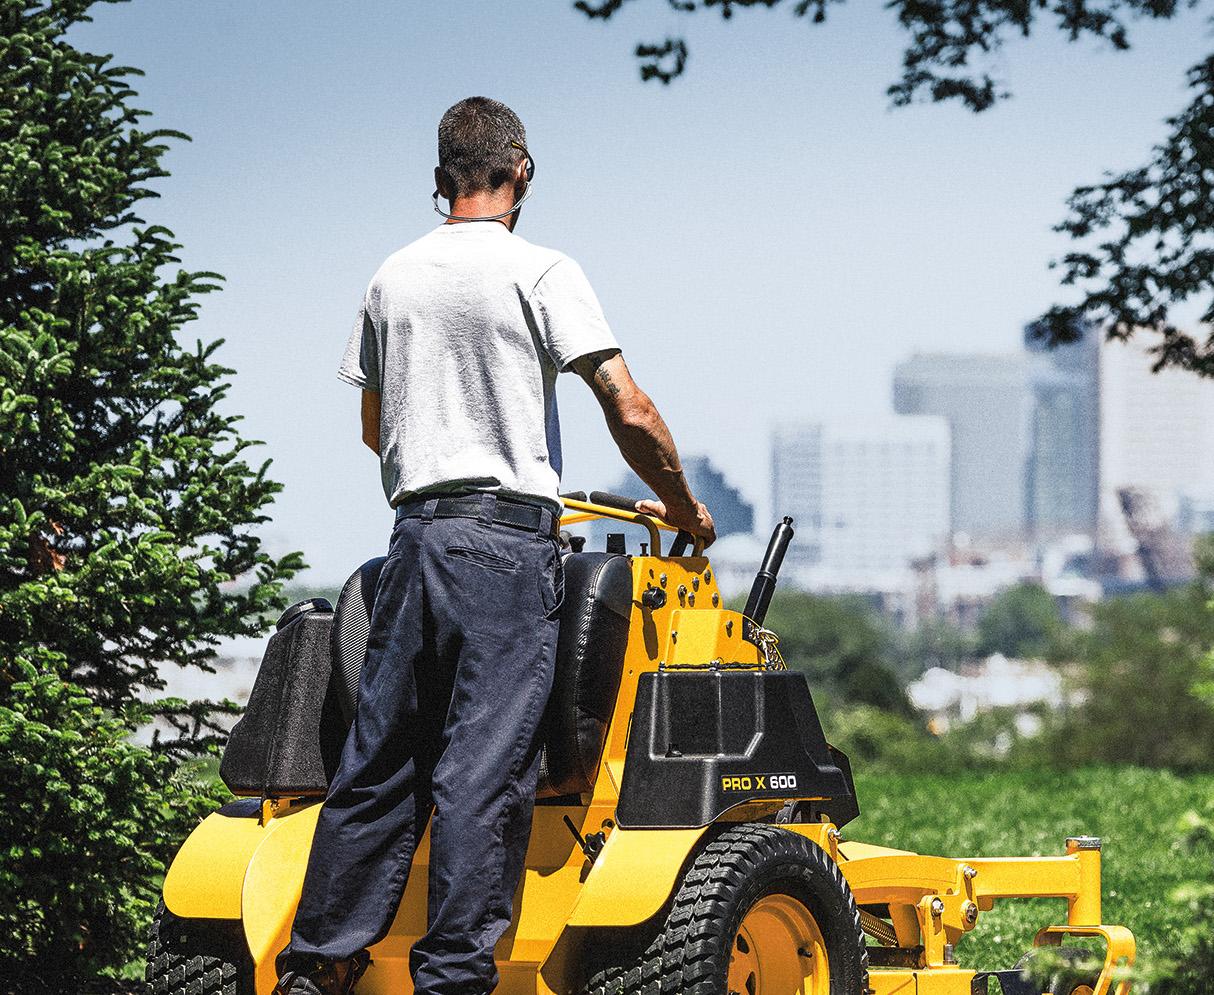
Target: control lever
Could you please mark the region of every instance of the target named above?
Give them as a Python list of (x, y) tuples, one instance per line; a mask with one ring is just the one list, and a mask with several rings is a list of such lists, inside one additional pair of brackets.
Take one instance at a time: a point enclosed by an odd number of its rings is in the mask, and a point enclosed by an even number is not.
[(775, 588), (779, 571), (789, 545), (794, 535), (792, 518), (786, 516), (775, 528), (765, 555), (752, 587), (743, 614), (757, 625), (762, 626)]

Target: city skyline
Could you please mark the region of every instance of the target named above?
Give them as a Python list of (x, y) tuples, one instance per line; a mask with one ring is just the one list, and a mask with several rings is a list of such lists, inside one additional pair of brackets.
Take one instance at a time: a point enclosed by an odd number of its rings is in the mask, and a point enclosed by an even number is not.
[[(903, 613), (927, 575), (976, 599), (989, 596), (988, 588), (1040, 577), (1061, 597), (1099, 598), (1103, 585), (1167, 584), (1192, 576), (1193, 562), (1187, 546), (1214, 518), (1214, 384), (1173, 371), (1153, 375), (1143, 345), (1103, 341), (1085, 330), (1075, 343), (1044, 351), (1030, 326), (1018, 354), (918, 354), (898, 364), (889, 388), (897, 414), (883, 418), (802, 420), (771, 431), (771, 494), (773, 503), (797, 522), (798, 540), (789, 552), (790, 584), (816, 591), (864, 591), (900, 598)], [(727, 547), (732, 568), (758, 555), (752, 544)], [(1171, 565), (1161, 573), (1155, 561), (1162, 557)]]
[[(1070, 549), (1081, 535), (1109, 554), (1133, 555), (1135, 548), (1121, 505), (1124, 488), (1144, 492), (1165, 523), (1188, 535), (1214, 527), (1214, 383), (1174, 370), (1152, 375), (1144, 346), (1084, 337), (1070, 346), (1044, 351), (1026, 326), (1019, 354), (915, 354), (898, 363), (889, 383), (893, 413), (849, 419), (792, 420), (768, 433), (768, 490), (747, 501), (728, 468), (704, 454), (685, 454), (683, 461), (690, 486), (718, 512), (718, 536), (749, 540), (723, 548), (722, 570), (747, 572), (739, 553), (758, 559), (769, 525), (756, 519), (755, 503), (763, 502), (794, 518), (798, 536), (789, 553), (785, 584), (812, 590), (887, 591), (908, 584), (916, 563), (969, 550), (1052, 556)], [(990, 450), (1007, 479), (990, 491), (1015, 510), (1014, 522), (999, 508), (986, 520), (957, 522), (954, 505), (960, 470), (962, 491), (976, 479), (989, 486), (971, 452)], [(638, 552), (642, 529), (599, 521), (593, 528), (572, 530), (589, 537), (589, 548), (601, 548), (608, 533), (623, 531), (628, 552)], [(949, 397), (949, 411), (929, 413), (918, 394), (908, 403), (908, 376)], [(635, 472), (627, 470), (611, 484), (612, 491), (633, 497), (648, 496)], [(1017, 411), (1019, 424), (1009, 440), (1004, 426), (980, 417), (991, 412)], [(1008, 583), (1017, 569), (1009, 564), (995, 582)], [(962, 424), (960, 462), (954, 424)]]

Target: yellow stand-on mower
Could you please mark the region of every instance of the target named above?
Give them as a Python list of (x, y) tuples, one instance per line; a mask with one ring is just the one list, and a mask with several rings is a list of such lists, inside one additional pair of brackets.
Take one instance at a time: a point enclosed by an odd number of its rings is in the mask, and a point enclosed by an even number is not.
[[(786, 670), (763, 618), (792, 531), (789, 519), (777, 528), (744, 613), (724, 609), (710, 563), (681, 533), (663, 554), (659, 521), (635, 513), (632, 502), (597, 493), (566, 497), (564, 525), (602, 518), (638, 524), (649, 532), (638, 556), (623, 553), (621, 536), (609, 536), (607, 552), (584, 551), (576, 538), (568, 555), (555, 684), (545, 720), (545, 755), (524, 877), (514, 897), (513, 924), (496, 948), (503, 995), (865, 995), (970, 995), (998, 991), (1008, 995), (1127, 995), (1128, 983), (1113, 976), (1134, 959), (1134, 940), (1127, 928), (1102, 924), (1099, 839), (1071, 838), (1054, 857), (929, 857), (845, 839), (841, 829), (860, 812), (846, 756), (826, 743), (804, 675)], [(149, 986), (156, 995), (268, 995), (275, 983), (274, 958), (288, 940), (318, 812), (355, 704), (379, 559), (351, 576), (334, 610), (320, 598), (288, 609), (271, 638), (246, 713), (234, 730), (220, 772), (238, 798), (205, 819), (183, 845), (168, 873), (148, 955)], [(958, 966), (954, 949), (998, 898), (1066, 898), (1066, 920), (1038, 931), (1033, 946), (1059, 948), (1052, 981), (1030, 980), (1020, 970), (978, 971)], [(407, 952), (425, 930), (428, 841), (423, 838), (396, 920), (359, 985), (361, 995), (411, 992)], [(1103, 967), (1068, 967), (1066, 936), (1103, 939)]]

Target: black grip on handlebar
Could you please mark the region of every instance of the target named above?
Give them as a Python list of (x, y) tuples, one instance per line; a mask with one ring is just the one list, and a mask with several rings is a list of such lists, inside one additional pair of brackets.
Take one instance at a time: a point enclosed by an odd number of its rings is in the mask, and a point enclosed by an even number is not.
[(626, 497), (603, 491), (592, 491), (589, 496), (589, 503), (626, 511), (635, 511), (638, 499)]
[(585, 491), (578, 490), (560, 494), (559, 497), (564, 500), (572, 500), (582, 502), (587, 502), (587, 495)]
[(792, 518), (786, 517), (776, 527), (753, 585), (744, 611), (745, 615), (759, 625), (763, 623), (775, 588), (779, 570), (789, 545), (793, 537)]
[(684, 530), (680, 529), (677, 533), (673, 541), (668, 554), (673, 557), (680, 557), (686, 555), (687, 551), (694, 541), (692, 534)]

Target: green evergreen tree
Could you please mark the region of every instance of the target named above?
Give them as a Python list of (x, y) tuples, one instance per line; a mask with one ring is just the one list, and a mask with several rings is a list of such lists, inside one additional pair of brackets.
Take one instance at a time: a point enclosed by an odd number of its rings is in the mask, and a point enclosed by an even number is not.
[[(218, 276), (181, 271), (171, 231), (145, 222), (134, 213), (164, 169), (165, 142), (185, 135), (140, 127), (147, 113), (131, 106), (136, 71), (72, 47), (64, 33), (87, 17), (94, 0), (0, 0), (0, 525), (0, 976), (18, 990), (69, 989), (70, 980), (118, 967), (138, 954), (162, 864), (217, 789), (190, 775), (191, 758), (213, 751), (222, 738), (221, 704), (164, 699), (163, 668), (208, 667), (221, 637), (261, 631), (267, 613), (283, 605), (279, 587), (302, 566), (298, 553), (275, 559), (262, 550), (255, 532), (279, 486), (248, 460), (235, 416), (220, 411), (231, 372), (213, 360), (219, 343), (186, 342), (184, 331), (197, 312), (199, 295), (216, 289)], [(156, 719), (169, 731), (144, 748), (131, 740), (132, 732)]]

